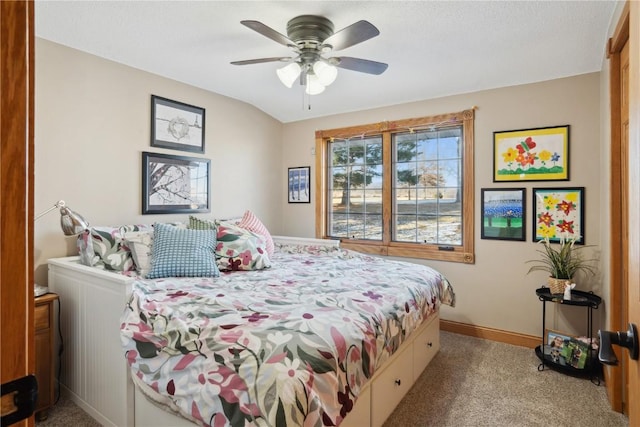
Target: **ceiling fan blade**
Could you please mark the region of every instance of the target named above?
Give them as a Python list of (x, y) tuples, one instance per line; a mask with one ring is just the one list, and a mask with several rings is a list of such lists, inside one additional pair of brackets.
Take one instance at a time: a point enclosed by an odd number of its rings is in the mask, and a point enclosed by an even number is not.
[(296, 48), (297, 46), (295, 42), (294, 42), (286, 36), (276, 31), (262, 23), (258, 21), (252, 20), (244, 20), (240, 23), (268, 38), (288, 47)]
[(288, 62), (293, 58), (289, 57), (271, 57), (269, 58), (263, 58), (247, 60), (236, 61), (232, 61), (231, 64), (234, 65), (246, 65), (262, 63), (273, 62)]
[(374, 61), (350, 57), (335, 57), (330, 59), (330, 63), (335, 64), (335, 66), (341, 68), (365, 73), (378, 75), (383, 73), (388, 68), (388, 64)]
[(330, 45), (334, 51), (341, 50), (365, 41), (374, 37), (380, 34), (379, 30), (372, 24), (365, 20), (361, 20), (335, 33), (323, 41), (323, 46)]

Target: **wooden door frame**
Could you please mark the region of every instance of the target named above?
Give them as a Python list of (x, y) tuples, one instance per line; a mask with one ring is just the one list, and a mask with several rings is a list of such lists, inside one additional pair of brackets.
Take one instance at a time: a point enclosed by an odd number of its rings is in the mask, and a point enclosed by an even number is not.
[[(2, 142), (0, 148), (0, 274), (0, 339), (2, 343), (0, 353), (0, 382), (4, 384), (35, 372), (33, 281), (33, 249), (34, 141), (33, 137), (34, 121), (34, 34), (33, 30), (34, 4), (31, 0), (0, 1), (0, 138)], [(10, 413), (14, 410), (10, 394), (3, 400), (3, 414)], [(13, 424), (17, 426), (34, 426), (34, 420), (33, 416)]]
[[(628, 299), (628, 314), (631, 322), (640, 325), (640, 265), (638, 261), (640, 257), (640, 192), (636, 184), (640, 181), (640, 38), (640, 2), (634, 1), (630, 3), (629, 60), (629, 154), (628, 158), (629, 168), (629, 222), (629, 247), (627, 291)], [(640, 360), (631, 360), (630, 353), (626, 352), (628, 364), (627, 374), (628, 384), (628, 407), (629, 425), (640, 425)]]
[[(626, 174), (622, 164), (627, 159), (621, 133), (622, 115), (621, 109), (622, 105), (621, 92), (622, 82), (620, 77), (621, 67), (620, 57), (623, 48), (629, 40), (629, 2), (625, 6), (613, 36), (609, 39), (607, 53), (609, 61), (611, 135), (610, 159), (611, 165), (610, 174), (610, 202), (609, 206), (610, 218), (609, 236), (618, 236), (624, 224), (626, 212), (620, 208), (626, 201), (626, 197), (622, 190), (621, 182), (626, 182)], [(612, 239), (610, 241), (610, 260), (608, 319), (608, 330), (626, 331), (627, 315), (627, 299), (625, 273), (626, 249), (627, 239)], [(623, 369), (607, 367), (604, 371), (608, 394), (612, 409), (619, 412), (623, 412), (623, 393), (626, 383), (623, 373)], [(624, 361), (620, 348), (615, 348), (618, 358)]]

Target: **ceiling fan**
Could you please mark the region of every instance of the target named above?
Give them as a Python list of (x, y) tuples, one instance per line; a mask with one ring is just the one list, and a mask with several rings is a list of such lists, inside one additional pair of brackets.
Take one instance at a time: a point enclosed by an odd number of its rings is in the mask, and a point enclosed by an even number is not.
[(290, 64), (277, 70), (278, 77), (285, 86), (291, 88), (294, 82), (299, 78), (300, 84), (306, 86), (306, 92), (311, 95), (323, 92), (326, 87), (334, 81), (337, 75), (336, 67), (376, 75), (382, 74), (387, 68), (388, 64), (370, 60), (350, 57), (324, 57), (329, 53), (347, 48), (370, 39), (379, 35), (379, 30), (372, 24), (365, 20), (361, 20), (336, 32), (333, 23), (328, 19), (321, 16), (311, 15), (301, 15), (290, 20), (287, 24), (287, 37), (257, 20), (244, 20), (240, 23), (266, 37), (292, 49), (296, 55), (291, 57), (272, 57), (230, 62), (234, 65), (245, 65), (272, 62), (285, 62)]

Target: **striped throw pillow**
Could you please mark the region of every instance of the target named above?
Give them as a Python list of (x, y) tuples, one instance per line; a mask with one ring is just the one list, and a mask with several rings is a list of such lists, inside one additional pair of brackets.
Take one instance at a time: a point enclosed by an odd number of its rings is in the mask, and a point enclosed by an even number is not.
[(265, 242), (267, 254), (272, 257), (275, 249), (273, 240), (271, 235), (268, 230), (264, 225), (251, 211), (247, 210), (244, 214), (241, 220), (236, 226), (243, 228), (261, 236)]

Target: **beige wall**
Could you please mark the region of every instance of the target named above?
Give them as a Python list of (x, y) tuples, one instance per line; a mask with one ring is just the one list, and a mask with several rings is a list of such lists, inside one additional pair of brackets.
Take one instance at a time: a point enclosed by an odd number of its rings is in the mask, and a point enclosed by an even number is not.
[[(280, 169), (282, 124), (254, 107), (232, 99), (90, 55), (41, 39), (36, 39), (35, 213), (42, 212), (62, 198), (71, 208), (85, 216), (94, 225), (115, 225), (129, 223), (151, 223), (155, 221), (185, 221), (188, 215), (141, 215), (141, 152), (146, 151), (211, 159), (212, 182), (211, 197), (211, 214), (197, 215), (203, 217), (225, 217), (241, 215), (245, 209), (252, 209), (275, 234), (280, 231), (280, 200), (282, 192)], [(150, 147), (150, 98), (152, 94), (203, 107), (206, 112), (205, 155), (187, 152)], [(75, 254), (75, 239), (62, 235), (59, 225), (59, 214), (52, 212), (37, 221), (35, 229), (35, 250), (36, 282), (46, 283), (46, 259)]]
[[(141, 151), (148, 151), (190, 156), (191, 153), (149, 147), (150, 117), (150, 95), (154, 94), (204, 107), (207, 115), (206, 154), (201, 156), (212, 160), (212, 217), (238, 216), (246, 209), (254, 210), (273, 233), (310, 237), (314, 235), (314, 204), (287, 204), (286, 191), (286, 167), (310, 165), (315, 168), (313, 152), (315, 130), (459, 111), (476, 105), (475, 210), (476, 263), (472, 265), (438, 262), (428, 262), (448, 276), (454, 285), (458, 296), (457, 308), (443, 308), (444, 319), (533, 335), (540, 335), (541, 305), (533, 291), (544, 282), (543, 273), (528, 275), (525, 260), (536, 257), (536, 245), (531, 242), (531, 225), (527, 227), (528, 242), (481, 240), (479, 226), (480, 188), (527, 187), (527, 225), (532, 221), (531, 187), (586, 186), (586, 240), (599, 255), (604, 210), (600, 208), (606, 186), (601, 185), (602, 151), (599, 141), (605, 132), (600, 128), (602, 84), (600, 72), (540, 83), (498, 89), (292, 123), (282, 124), (250, 105), (42, 40), (36, 39), (36, 143), (35, 212), (42, 212), (60, 198), (95, 225), (184, 220), (185, 215), (141, 215)], [(492, 131), (559, 125), (571, 124), (571, 182), (492, 183)], [(64, 237), (59, 231), (57, 214), (51, 213), (36, 222), (35, 240), (36, 281), (46, 283), (46, 258), (74, 254), (74, 239)], [(547, 327), (583, 333), (584, 315), (570, 308), (566, 310), (550, 310)], [(578, 283), (580, 289), (603, 293), (601, 279), (597, 277)]]
[[(536, 244), (531, 242), (532, 198), (531, 187), (585, 186), (586, 208), (586, 242), (595, 246), (592, 251), (598, 256), (601, 238), (600, 127), (600, 73), (584, 75), (527, 85), (509, 87), (310, 120), (285, 124), (283, 138), (283, 170), (290, 166), (316, 165), (311, 151), (316, 130), (460, 111), (477, 105), (475, 128), (475, 215), (476, 263), (472, 265), (442, 262), (426, 262), (446, 274), (455, 287), (458, 305), (454, 308), (445, 307), (441, 315), (444, 319), (533, 335), (541, 335), (541, 304), (536, 297), (534, 290), (545, 282), (544, 273), (526, 274), (528, 269), (525, 261), (536, 257)], [(570, 124), (570, 181), (525, 183), (492, 183), (493, 131), (552, 126)], [(527, 242), (480, 240), (480, 188), (527, 187)], [(283, 202), (282, 233), (309, 237), (314, 235), (314, 205), (288, 205)], [(565, 310), (557, 310), (552, 306), (547, 325), (551, 328), (584, 334), (585, 314), (572, 306)], [(603, 288), (599, 277), (579, 281), (577, 288), (601, 293)]]

